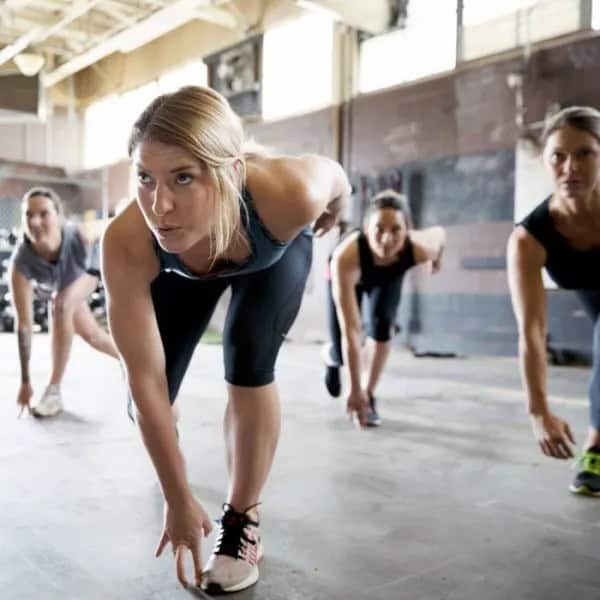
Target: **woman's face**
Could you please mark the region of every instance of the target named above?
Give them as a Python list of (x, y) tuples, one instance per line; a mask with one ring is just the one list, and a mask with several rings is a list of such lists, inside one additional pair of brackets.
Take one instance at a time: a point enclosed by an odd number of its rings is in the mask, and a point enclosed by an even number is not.
[(26, 234), (33, 243), (40, 243), (55, 239), (60, 232), (61, 226), (61, 219), (53, 202), (49, 197), (42, 195), (34, 195), (27, 199), (23, 205), (23, 219), (24, 229)]
[(169, 145), (154, 141), (142, 141), (133, 152), (133, 160), (137, 182), (137, 201), (148, 226), (162, 248), (168, 252), (181, 254), (209, 236), (213, 228), (216, 214), (216, 195), (207, 172), (196, 158), (181, 147)]
[(393, 208), (384, 208), (373, 211), (368, 220), (366, 231), (369, 245), (374, 254), (383, 259), (387, 259), (392, 257), (398, 253), (404, 246), (408, 232), (406, 221), (402, 212)]
[(553, 179), (556, 193), (563, 198), (583, 199), (590, 196), (594, 189), (598, 186), (600, 174), (600, 143), (594, 136), (586, 132), (567, 125), (556, 130), (549, 137), (546, 143), (544, 151), (545, 161), (551, 172)]

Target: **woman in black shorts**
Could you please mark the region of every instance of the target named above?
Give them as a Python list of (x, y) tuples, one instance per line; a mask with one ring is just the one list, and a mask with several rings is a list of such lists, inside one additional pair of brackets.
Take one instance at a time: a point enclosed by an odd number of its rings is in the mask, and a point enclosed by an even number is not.
[(546, 296), (542, 280), (542, 270), (544, 266), (559, 287), (576, 291), (593, 323), (593, 367), (589, 390), (590, 404), (590, 425), (580, 461), (580, 469), (570, 487), (571, 492), (600, 497), (600, 112), (590, 107), (571, 107), (561, 111), (548, 122), (542, 135), (545, 161), (553, 178), (553, 193), (547, 198), (514, 229), (508, 244), (508, 271), (511, 296), (519, 330), (519, 354), (522, 375), (533, 432), (542, 452), (549, 457), (564, 459), (574, 456), (571, 445), (575, 443), (569, 424), (551, 411), (548, 405), (546, 383)]
[[(413, 228), (406, 198), (392, 190), (385, 190), (373, 198), (365, 219), (364, 231), (358, 230), (346, 236), (333, 252), (330, 262), (329, 307), (328, 312), (330, 343), (325, 349), (326, 374), (325, 383), (330, 395), (337, 397), (341, 392), (340, 369), (344, 362), (348, 365), (350, 385), (347, 401), (348, 414), (357, 417), (360, 424), (366, 426), (377, 426), (381, 423), (376, 404), (375, 391), (391, 350), (391, 339), (396, 327), (396, 317), (400, 301), (402, 283), (405, 273), (416, 264), (431, 262), (432, 272), (439, 270), (445, 242), (445, 230), (439, 226), (418, 231)], [(367, 349), (371, 360), (365, 360), (361, 352), (363, 333), (361, 313), (363, 300), (366, 295), (368, 318), (366, 325)]]
[[(312, 258), (312, 221), (317, 234), (332, 227), (350, 191), (346, 176), (338, 163), (320, 156), (270, 157), (258, 151), (246, 152), (241, 123), (222, 96), (208, 88), (188, 87), (153, 100), (133, 126), (129, 146), (138, 180), (137, 200), (116, 217), (105, 233), (103, 273), (108, 291), (110, 328), (123, 359), (141, 433), (160, 480), (165, 501), (164, 530), (156, 554), (170, 542), (175, 553), (178, 580), (187, 585), (182, 560), (187, 549), (193, 556), (196, 583), (211, 591), (238, 591), (258, 580), (257, 563), (263, 553), (256, 507), (275, 454), (281, 418), (273, 371), (279, 348), (299, 309)], [(225, 374), (229, 399), (225, 414), (225, 445), (230, 484), (214, 550), (203, 572), (200, 560), (200, 539), (211, 530), (210, 519), (191, 493), (171, 409), (196, 344), (205, 329), (221, 293), (229, 287), (232, 291), (223, 333)]]
[(17, 399), (21, 414), (29, 406), (34, 392), (30, 381), (29, 370), (33, 325), (33, 296), (51, 301), (51, 332), (52, 358), (50, 378), (44, 392), (31, 408), (31, 412), (38, 417), (55, 416), (63, 407), (60, 387), (71, 349), (73, 335), (78, 334), (94, 348), (116, 358), (117, 352), (109, 335), (97, 323), (86, 301), (98, 285), (99, 267), (90, 261), (95, 240), (91, 239), (85, 228), (65, 220), (60, 198), (52, 189), (35, 186), (24, 195), (22, 202), (23, 237), (16, 247), (10, 262), (10, 290), (15, 311), (21, 369), (21, 384)]

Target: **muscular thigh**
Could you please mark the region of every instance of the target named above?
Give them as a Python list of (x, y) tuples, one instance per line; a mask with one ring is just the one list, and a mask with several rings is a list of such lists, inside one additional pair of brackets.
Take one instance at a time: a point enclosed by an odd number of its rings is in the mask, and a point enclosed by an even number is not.
[(387, 341), (391, 337), (396, 321), (396, 316), (400, 300), (401, 284), (398, 280), (394, 279), (385, 284), (371, 288), (368, 292), (368, 321), (367, 328), (369, 336), (379, 341)]
[(163, 272), (152, 282), (151, 289), (153, 303), (166, 361), (166, 372), (171, 403), (175, 400), (179, 388), (199, 339), (204, 332), (214, 311), (217, 301), (227, 285), (226, 281), (221, 279), (206, 281), (190, 280), (174, 273)]
[(273, 382), (275, 361), (282, 342), (298, 314), (312, 260), (312, 238), (301, 234), (290, 245), (281, 259), (269, 268), (255, 273), (232, 278), (232, 296), (225, 324), (224, 339), (224, 354), (226, 378), (228, 382), (235, 385), (255, 387)]

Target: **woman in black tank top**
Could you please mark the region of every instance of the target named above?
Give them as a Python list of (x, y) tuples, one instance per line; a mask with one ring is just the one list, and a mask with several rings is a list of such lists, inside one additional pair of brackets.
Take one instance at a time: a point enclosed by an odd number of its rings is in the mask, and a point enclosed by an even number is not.
[[(279, 349), (298, 312), (311, 263), (312, 237), (307, 230), (313, 224), (315, 235), (332, 228), (351, 191), (345, 173), (336, 161), (314, 155), (272, 157), (246, 148), (241, 121), (223, 97), (210, 88), (191, 86), (155, 98), (135, 121), (128, 146), (137, 174), (137, 198), (108, 226), (103, 243), (103, 271), (107, 290), (111, 330), (122, 358), (142, 435), (159, 477), (165, 500), (164, 527), (157, 551), (158, 555), (170, 544), (175, 554), (177, 577), (185, 585), (184, 555), (192, 553), (195, 583), (212, 592), (239, 591), (256, 583), (259, 577), (258, 563), (263, 553), (257, 506), (274, 457), (281, 423), (275, 367)], [(228, 400), (225, 415), (225, 441), (229, 483), (215, 544), (203, 570), (201, 559), (201, 538), (213, 527), (188, 481), (171, 408), (198, 342), (224, 290), (231, 289), (223, 331), (223, 357)]]
[(519, 331), (519, 356), (533, 432), (542, 452), (548, 456), (564, 459), (572, 457), (574, 440), (569, 424), (549, 409), (546, 388), (546, 301), (541, 272), (544, 267), (560, 287), (576, 290), (594, 323), (594, 355), (590, 390), (590, 425), (578, 474), (570, 487), (571, 491), (600, 497), (600, 338), (600, 193), (600, 112), (588, 107), (571, 107), (560, 112), (548, 122), (542, 136), (545, 161), (553, 177), (554, 192), (523, 220), (512, 233), (508, 245), (508, 271), (511, 297)]
[[(326, 364), (325, 384), (330, 395), (337, 397), (342, 392), (339, 370), (344, 361), (348, 364), (350, 385), (347, 401), (347, 412), (365, 426), (378, 426), (380, 421), (375, 398), (375, 390), (390, 354), (392, 334), (396, 331), (396, 315), (400, 301), (402, 281), (405, 273), (416, 264), (431, 262), (433, 272), (438, 271), (445, 243), (445, 232), (440, 226), (418, 231), (413, 229), (406, 198), (392, 190), (384, 190), (373, 199), (365, 221), (365, 230), (352, 232), (336, 247), (330, 262), (331, 279), (329, 286), (328, 317), (331, 343), (325, 347), (324, 357)], [(365, 327), (371, 359), (366, 362), (361, 356), (362, 334), (363, 329), (361, 315), (364, 295), (368, 300), (368, 320)], [(360, 381), (363, 370), (368, 375), (365, 382)]]

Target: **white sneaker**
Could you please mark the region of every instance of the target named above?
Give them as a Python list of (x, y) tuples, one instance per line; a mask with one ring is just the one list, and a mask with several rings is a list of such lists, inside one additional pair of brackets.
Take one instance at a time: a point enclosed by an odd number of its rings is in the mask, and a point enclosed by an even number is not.
[(226, 503), (223, 507), (223, 514), (220, 520), (220, 525), (214, 549), (203, 571), (202, 589), (210, 593), (236, 592), (247, 588), (255, 584), (259, 579), (258, 562), (263, 556), (263, 549), (258, 529), (259, 523), (248, 516), (247, 511), (239, 513), (230, 505)]
[(321, 347), (320, 355), (323, 362), (327, 367), (337, 367), (341, 366), (333, 359), (333, 344), (330, 342), (325, 342)]
[(366, 423), (366, 427), (377, 427), (381, 425), (381, 419), (377, 410), (377, 401), (375, 397), (370, 393), (368, 393), (369, 403), (369, 412), (367, 416)]
[(33, 415), (39, 417), (47, 417), (54, 416), (63, 410), (63, 407), (59, 385), (51, 384), (46, 387), (46, 389), (36, 405), (32, 409)]

